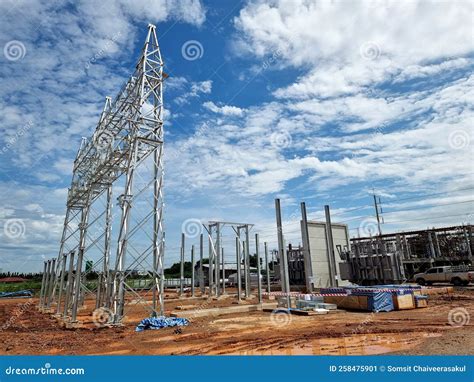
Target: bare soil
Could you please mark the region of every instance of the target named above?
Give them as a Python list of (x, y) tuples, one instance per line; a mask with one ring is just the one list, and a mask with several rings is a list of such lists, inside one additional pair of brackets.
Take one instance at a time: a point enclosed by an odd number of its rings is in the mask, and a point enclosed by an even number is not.
[[(68, 354), (151, 355), (242, 354), (285, 354), (346, 355), (395, 353), (400, 354), (474, 354), (474, 320), (470, 316), (474, 310), (474, 291), (466, 289), (457, 289), (453, 294), (431, 296), (427, 308), (380, 313), (352, 312), (313, 316), (277, 315), (261, 311), (212, 317), (196, 318), (186, 327), (135, 332), (136, 323), (148, 315), (138, 303), (128, 314), (128, 318), (122, 327), (97, 327), (92, 320), (93, 301), (88, 299), (78, 318), (85, 324), (79, 329), (63, 329), (52, 315), (38, 312), (36, 299), (0, 299), (0, 354)], [(171, 292), (165, 302), (168, 314), (178, 306), (201, 309), (235, 305), (235, 298), (231, 297), (217, 301), (198, 298), (178, 300)], [(453, 313), (456, 313), (457, 321), (453, 322)]]

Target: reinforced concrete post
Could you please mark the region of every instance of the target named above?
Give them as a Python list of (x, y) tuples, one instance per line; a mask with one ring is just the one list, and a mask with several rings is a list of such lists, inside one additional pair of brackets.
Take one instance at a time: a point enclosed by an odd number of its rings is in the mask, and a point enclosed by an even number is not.
[[(242, 254), (244, 261), (244, 266), (245, 264), (245, 257), (247, 256), (246, 245), (246, 241), (244, 240), (243, 239), (241, 243), (242, 249)], [(245, 267), (244, 269), (244, 284), (245, 282)], [(251, 296), (250, 295), (245, 294), (246, 299), (247, 298)], [(244, 285), (244, 291), (246, 289)]]
[(183, 293), (184, 287), (184, 264), (185, 252), (184, 254), (185, 248), (185, 235), (186, 234), (182, 233), (181, 238), (181, 247), (180, 266), (180, 286), (179, 293), (180, 297)]
[(39, 308), (42, 308), (43, 306), (43, 302), (45, 290), (46, 283), (47, 269), (47, 261), (44, 261), (43, 271), (41, 287), (40, 292), (39, 304)]
[(214, 274), (213, 265), (214, 259), (212, 247), (213, 246), (212, 239), (212, 227), (213, 226), (209, 225), (208, 236), (208, 242), (209, 262), (209, 277), (208, 275), (209, 281), (209, 296), (212, 296), (214, 292), (213, 287), (214, 289)]
[(88, 205), (82, 209), (81, 216), (81, 222), (79, 226), (80, 232), (78, 255), (76, 270), (75, 283), (75, 289), (73, 297), (73, 303), (71, 315), (71, 322), (76, 322), (77, 318), (77, 310), (78, 310), (81, 291), (81, 282), (82, 266), (85, 249), (87, 225), (89, 212), (89, 207)]
[(69, 259), (69, 265), (67, 281), (65, 297), (64, 308), (63, 316), (64, 320), (67, 317), (69, 309), (69, 304), (72, 297), (73, 290), (74, 284), (74, 258), (75, 254), (74, 252), (70, 252)]
[(334, 243), (333, 239), (330, 212), (329, 205), (325, 205), (326, 227), (327, 252), (330, 276), (330, 286), (338, 286), (336, 275), (337, 271), (336, 270), (336, 264), (334, 250)]
[(199, 276), (199, 283), (201, 294), (201, 295), (204, 294), (205, 289), (204, 282), (203, 263), (203, 234), (201, 234), (200, 237), (200, 257)]
[(268, 247), (267, 242), (264, 242), (265, 261), (266, 265), (266, 271), (267, 289), (267, 293), (269, 293), (271, 292), (270, 287), (270, 274), (268, 256)]
[(310, 246), (309, 236), (306, 207), (304, 201), (301, 204), (302, 224), (302, 228), (301, 226), (304, 254), (303, 252), (304, 258), (305, 279), (307, 292), (311, 294), (313, 290), (313, 286), (312, 279), (313, 279)]
[(108, 293), (110, 287), (108, 283), (109, 264), (111, 252), (111, 237), (112, 215), (112, 185), (110, 184), (107, 190), (107, 201), (105, 221), (106, 223), (104, 239), (104, 250), (103, 265), (101, 281), (101, 288), (99, 296), (98, 307), (106, 305), (106, 297)]
[(257, 281), (258, 297), (258, 301), (261, 305), (262, 301), (262, 290), (261, 273), (261, 269), (259, 251), (259, 237), (258, 233), (256, 234), (255, 235), (256, 253), (257, 265)]
[(194, 257), (194, 245), (192, 245), (191, 250), (191, 264), (192, 268), (191, 273), (191, 294), (193, 298), (195, 295), (195, 273), (194, 264), (195, 266)]
[(246, 297), (249, 298), (251, 293), (251, 287), (250, 268), (250, 264), (249, 260), (250, 252), (249, 227), (248, 225), (245, 225), (245, 256), (244, 260), (246, 264), (245, 282), (246, 292)]
[(221, 274), (220, 270), (221, 266), (220, 258), (221, 254), (220, 237), (220, 223), (216, 223), (216, 246), (215, 250), (216, 254), (216, 268), (215, 266), (216, 272), (216, 294), (218, 298), (221, 294)]
[(239, 237), (235, 237), (236, 247), (236, 259), (237, 279), (237, 283), (238, 287), (237, 294), (238, 300), (240, 303), (242, 294), (241, 275), (241, 258), (240, 254), (241, 254), (240, 242)]
[(221, 248), (221, 252), (222, 270), (222, 281), (223, 279), (222, 286), (222, 294), (225, 294), (225, 267), (224, 252), (224, 248)]
[(50, 281), (51, 269), (51, 260), (47, 260), (46, 262), (47, 264), (46, 271), (45, 288), (44, 293), (42, 306), (46, 308), (48, 296), (49, 290)]
[(60, 275), (60, 279), (58, 295), (57, 304), (56, 314), (60, 314), (61, 304), (62, 295), (64, 286), (65, 273), (66, 267), (67, 257), (67, 253), (63, 253), (62, 256), (61, 268)]
[(56, 259), (52, 259), (51, 262), (50, 276), (49, 287), (47, 302), (47, 308), (49, 309), (51, 306), (55, 285), (56, 269)]
[(287, 308), (290, 309), (290, 290), (288, 274), (288, 265), (285, 242), (283, 236), (282, 223), (281, 212), (280, 199), (275, 199), (276, 220), (277, 226), (278, 244), (278, 248), (280, 255), (280, 279), (282, 292), (286, 294), (287, 298)]

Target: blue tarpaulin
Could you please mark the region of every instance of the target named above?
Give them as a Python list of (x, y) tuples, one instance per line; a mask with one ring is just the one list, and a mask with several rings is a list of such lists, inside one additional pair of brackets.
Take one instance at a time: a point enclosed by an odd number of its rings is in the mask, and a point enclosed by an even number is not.
[(160, 316), (156, 317), (146, 318), (141, 321), (136, 328), (136, 332), (140, 332), (144, 330), (150, 329), (154, 330), (163, 328), (167, 327), (182, 326), (186, 326), (190, 323), (187, 319), (183, 318), (171, 317)]
[(330, 288), (321, 288), (320, 291), (321, 294), (347, 294), (348, 292), (347, 288), (341, 287), (334, 287)]
[(5, 298), (24, 297), (31, 297), (33, 296), (33, 292), (29, 290), (20, 290), (22, 291), (6, 292), (1, 292), (0, 294), (0, 298)]
[(368, 310), (375, 312), (386, 311), (390, 311), (394, 310), (394, 306), (391, 292), (363, 290), (354, 290), (351, 295), (362, 296), (368, 296)]

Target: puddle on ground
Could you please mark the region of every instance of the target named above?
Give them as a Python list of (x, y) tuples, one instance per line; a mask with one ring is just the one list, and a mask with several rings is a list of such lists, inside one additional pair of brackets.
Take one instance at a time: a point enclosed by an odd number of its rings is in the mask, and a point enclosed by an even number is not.
[(370, 334), (339, 338), (328, 338), (309, 341), (307, 343), (290, 347), (260, 349), (253, 351), (244, 351), (232, 353), (242, 355), (373, 355), (405, 350), (413, 348), (429, 337), (438, 337), (442, 334), (430, 333), (389, 333), (387, 334)]

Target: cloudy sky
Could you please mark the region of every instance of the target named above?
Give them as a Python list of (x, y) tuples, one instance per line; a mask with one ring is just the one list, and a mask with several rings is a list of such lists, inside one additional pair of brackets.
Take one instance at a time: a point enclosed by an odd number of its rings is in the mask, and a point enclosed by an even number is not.
[(105, 96), (114, 96), (132, 73), (150, 23), (156, 24), (167, 78), (164, 91), (166, 114), (165, 183), (167, 251), (165, 264), (172, 264), (178, 257), (179, 238), (184, 221), (218, 219), (252, 223), (270, 247), (275, 244), (274, 198), (281, 197), (287, 241), (297, 244), (301, 241), (298, 226), (300, 201), (306, 201), (310, 219), (322, 219), (324, 204), (330, 204), (334, 221), (348, 223), (351, 235), (374, 233), (373, 191), (381, 197), (384, 220), (382, 231), (387, 232), (474, 222), (473, 118), (474, 114), (473, 7), (469, 1), (279, 1), (135, 0), (72, 1), (2, 0), (0, 4), (0, 107), (0, 268), (6, 270), (39, 271), (43, 258), (56, 257), (65, 212), (66, 194), (71, 180), (72, 164), (81, 140), (95, 129)]

